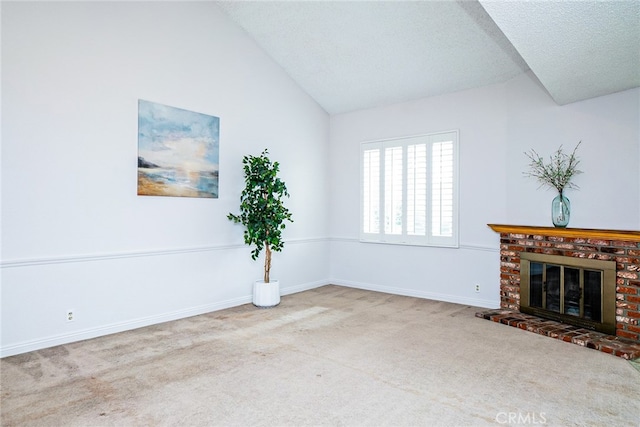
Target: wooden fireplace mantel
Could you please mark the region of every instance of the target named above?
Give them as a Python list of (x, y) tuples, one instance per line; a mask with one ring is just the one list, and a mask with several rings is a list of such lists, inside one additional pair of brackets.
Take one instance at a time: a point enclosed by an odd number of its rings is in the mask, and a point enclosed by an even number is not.
[(568, 237), (579, 238), (587, 238), (611, 240), (640, 241), (640, 231), (618, 230), (596, 229), (574, 228), (561, 228), (555, 227), (533, 226), (494, 224), (488, 224), (489, 227), (498, 233), (534, 234), (539, 235)]

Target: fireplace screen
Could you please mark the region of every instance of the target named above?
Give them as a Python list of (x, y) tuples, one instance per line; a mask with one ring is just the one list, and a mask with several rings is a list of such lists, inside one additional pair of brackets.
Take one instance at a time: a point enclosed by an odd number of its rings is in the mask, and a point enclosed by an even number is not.
[(532, 314), (608, 333), (615, 334), (615, 262), (550, 255), (521, 253), (521, 312)]

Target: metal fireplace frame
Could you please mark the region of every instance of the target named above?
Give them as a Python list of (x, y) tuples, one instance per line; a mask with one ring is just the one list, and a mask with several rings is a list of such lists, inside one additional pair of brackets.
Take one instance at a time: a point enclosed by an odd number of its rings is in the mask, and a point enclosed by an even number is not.
[[(562, 322), (609, 334), (615, 334), (616, 324), (616, 262), (601, 260), (535, 253), (520, 252), (520, 308), (521, 312)], [(542, 308), (530, 306), (530, 262), (550, 264), (557, 266), (575, 268), (583, 270), (602, 271), (601, 302), (601, 323), (593, 320), (563, 313), (564, 294), (563, 290), (564, 284), (564, 274), (561, 286), (561, 300), (560, 313)], [(584, 296), (583, 288), (585, 284), (581, 283), (581, 291)], [(581, 306), (585, 297), (581, 296)]]

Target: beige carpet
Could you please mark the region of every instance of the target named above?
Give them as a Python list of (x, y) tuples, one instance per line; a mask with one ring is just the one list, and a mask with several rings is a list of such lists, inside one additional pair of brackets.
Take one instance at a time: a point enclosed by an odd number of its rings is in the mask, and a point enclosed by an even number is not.
[(261, 310), (249, 305), (128, 332), (1, 359), (1, 425), (6, 426), (346, 426), (431, 426), (534, 425), (569, 426), (640, 426), (640, 374), (627, 360), (474, 317), (479, 308), (333, 286), (325, 287), (284, 297), (279, 308)]

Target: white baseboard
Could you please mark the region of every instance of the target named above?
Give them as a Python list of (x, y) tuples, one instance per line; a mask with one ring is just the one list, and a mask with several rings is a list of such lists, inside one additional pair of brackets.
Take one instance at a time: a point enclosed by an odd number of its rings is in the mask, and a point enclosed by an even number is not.
[(471, 298), (453, 295), (421, 291), (418, 290), (369, 284), (360, 282), (349, 281), (334, 279), (329, 282), (341, 286), (399, 295), (433, 300), (473, 306), (481, 308), (495, 309), (500, 307), (499, 301), (476, 298)]
[[(0, 348), (0, 358), (70, 343), (126, 331), (152, 325), (185, 318), (217, 311), (252, 302), (252, 295), (241, 297), (172, 312), (111, 324), (70, 333), (46, 337), (41, 339), (22, 342)], [(281, 295), (287, 295), (312, 289), (329, 284), (326, 280), (300, 284), (299, 285), (281, 288)]]
[(327, 280), (319, 280), (321, 281), (312, 282), (299, 285), (295, 286), (285, 287), (281, 287), (281, 295), (287, 295), (305, 291), (313, 289), (333, 283)]
[[(103, 326), (70, 333), (57, 335), (10, 345), (0, 348), (0, 358), (84, 340), (126, 331), (161, 323), (217, 311), (252, 302), (252, 297), (249, 295), (241, 297), (176, 311)], [(334, 279), (317, 281), (281, 288), (281, 295), (288, 295), (312, 289), (331, 284), (348, 287), (400, 295), (448, 302), (487, 308), (499, 308), (499, 301), (463, 297), (451, 295), (420, 291), (411, 289), (374, 285), (366, 283)]]

